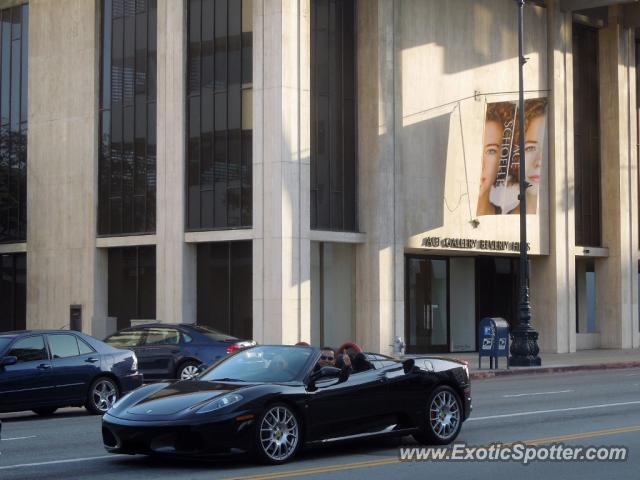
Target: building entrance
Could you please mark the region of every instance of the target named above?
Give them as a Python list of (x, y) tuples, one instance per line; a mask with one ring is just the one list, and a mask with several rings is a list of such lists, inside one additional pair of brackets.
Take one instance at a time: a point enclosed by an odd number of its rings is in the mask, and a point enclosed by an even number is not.
[(406, 280), (407, 290), (405, 302), (406, 314), (406, 323), (407, 353), (436, 353), (449, 351), (449, 262), (447, 258), (411, 256), (407, 256), (406, 261)]
[[(519, 269), (519, 258), (480, 256), (476, 258), (475, 267), (476, 289), (476, 330), (481, 319), (487, 317), (501, 317), (507, 320), (512, 330), (518, 323), (519, 285), (518, 281)], [(478, 347), (476, 338), (476, 349)]]
[(485, 317), (501, 317), (506, 319), (512, 329), (518, 324), (519, 287), (518, 280), (519, 263), (517, 258), (484, 256), (472, 257), (457, 256), (445, 257), (407, 255), (405, 269), (405, 334), (408, 353), (436, 353), (474, 351), (478, 349), (477, 331), (480, 320)]

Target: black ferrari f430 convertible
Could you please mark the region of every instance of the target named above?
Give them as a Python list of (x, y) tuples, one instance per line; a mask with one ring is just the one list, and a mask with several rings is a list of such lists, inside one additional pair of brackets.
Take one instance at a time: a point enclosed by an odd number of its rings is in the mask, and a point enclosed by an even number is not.
[(471, 411), (470, 381), (467, 366), (455, 361), (429, 357), (410, 358), (403, 361), (378, 354), (367, 353), (357, 369), (319, 367), (320, 349), (302, 346), (256, 346), (235, 353), (206, 370), (194, 379), (156, 383), (139, 388), (120, 399), (104, 416), (102, 430), (104, 446), (109, 452), (132, 454), (160, 454), (195, 457), (243, 453), (252, 453), (264, 462), (277, 464), (289, 461), (303, 445), (323, 444), (362, 437), (412, 435), (419, 442), (432, 445), (445, 445), (454, 440)]

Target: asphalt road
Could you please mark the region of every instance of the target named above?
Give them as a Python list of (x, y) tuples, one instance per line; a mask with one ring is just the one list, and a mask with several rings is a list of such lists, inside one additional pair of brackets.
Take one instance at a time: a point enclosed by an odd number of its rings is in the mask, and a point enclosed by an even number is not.
[(499, 478), (536, 479), (638, 479), (640, 467), (640, 369), (506, 377), (475, 381), (472, 386), (474, 414), (464, 425), (458, 440), (470, 446), (479, 446), (497, 442), (525, 441), (536, 444), (563, 443), (567, 445), (601, 446), (610, 445), (629, 447), (628, 459), (624, 462), (538, 462), (528, 465), (515, 462), (477, 461), (399, 462), (398, 446), (417, 446), (410, 438), (350, 443), (305, 452), (292, 463), (276, 467), (256, 466), (244, 458), (206, 463), (146, 458), (142, 456), (116, 456), (107, 454), (102, 448), (99, 417), (89, 416), (81, 409), (66, 409), (46, 420), (29, 413), (0, 415), (3, 421), (3, 438), (0, 444), (0, 476), (3, 480), (40, 478), (55, 479), (183, 479), (248, 478), (255, 480), (274, 478), (384, 479), (449, 478), (464, 479)]

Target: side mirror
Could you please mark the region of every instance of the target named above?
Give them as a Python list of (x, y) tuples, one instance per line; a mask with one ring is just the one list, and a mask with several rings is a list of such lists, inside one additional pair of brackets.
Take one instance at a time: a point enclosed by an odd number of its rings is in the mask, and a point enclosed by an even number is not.
[(203, 373), (203, 372), (209, 368), (209, 365), (202, 363), (203, 364), (198, 365), (197, 370), (197, 374), (199, 375)]
[(410, 359), (407, 359), (402, 362), (404, 373), (407, 374), (413, 371), (415, 367), (415, 360), (412, 358), (408, 358)]
[(310, 375), (307, 384), (307, 388), (310, 390), (315, 390), (315, 385), (318, 380), (329, 378), (340, 378), (342, 370), (334, 367), (326, 366), (314, 372)]
[(0, 359), (0, 368), (4, 368), (6, 366), (13, 365), (17, 363), (17, 357), (15, 356), (5, 356)]

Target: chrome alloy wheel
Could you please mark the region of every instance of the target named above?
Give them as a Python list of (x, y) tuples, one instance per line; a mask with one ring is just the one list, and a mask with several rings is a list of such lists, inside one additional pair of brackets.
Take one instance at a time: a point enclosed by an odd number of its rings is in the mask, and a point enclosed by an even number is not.
[(190, 364), (181, 369), (180, 378), (182, 380), (189, 380), (194, 378), (199, 374), (198, 367), (195, 365)]
[(260, 427), (260, 444), (264, 454), (272, 460), (279, 462), (286, 460), (295, 453), (299, 439), (299, 427), (297, 419), (289, 409), (283, 406), (280, 405), (270, 408), (263, 417)]
[(455, 434), (458, 428), (461, 418), (460, 406), (453, 392), (446, 390), (442, 390), (433, 397), (429, 410), (429, 419), (431, 428), (434, 434), (439, 438), (443, 440), (448, 440)]
[(95, 384), (92, 393), (92, 399), (95, 406), (99, 411), (104, 412), (110, 409), (117, 399), (118, 394), (117, 389), (111, 380), (106, 379), (102, 379)]

